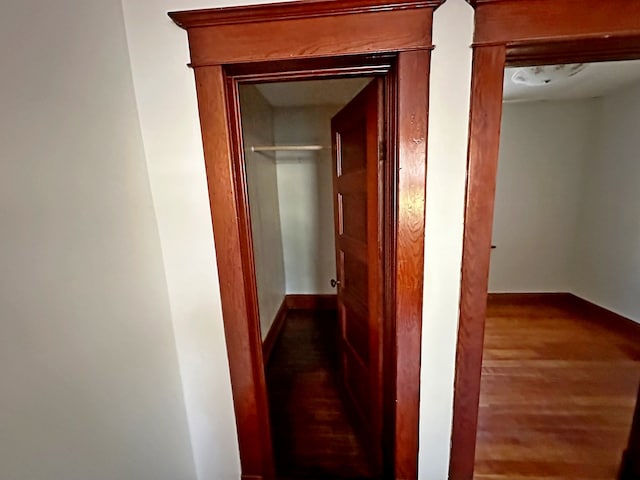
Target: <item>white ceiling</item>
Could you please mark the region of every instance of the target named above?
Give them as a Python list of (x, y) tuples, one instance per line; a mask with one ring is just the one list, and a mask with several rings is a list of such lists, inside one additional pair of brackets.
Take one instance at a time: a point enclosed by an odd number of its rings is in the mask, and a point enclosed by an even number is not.
[(356, 78), (317, 80), (270, 83), (265, 83), (256, 85), (262, 94), (273, 107), (294, 107), (328, 105), (346, 105), (364, 86), (370, 82), (371, 78), (360, 77)]
[(514, 83), (511, 79), (517, 68), (509, 68), (505, 69), (504, 88), (504, 102), (520, 102), (550, 100), (564, 100), (601, 97), (627, 86), (640, 82), (640, 61), (634, 61), (591, 63), (581, 72), (573, 77), (541, 86), (529, 86)]

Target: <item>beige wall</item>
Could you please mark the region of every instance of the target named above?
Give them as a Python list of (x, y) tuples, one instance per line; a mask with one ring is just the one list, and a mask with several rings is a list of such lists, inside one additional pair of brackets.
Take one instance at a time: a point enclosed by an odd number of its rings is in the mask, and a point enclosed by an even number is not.
[(283, 256), (283, 248), (275, 152), (251, 152), (251, 146), (274, 145), (273, 109), (255, 86), (248, 85), (241, 88), (241, 107), (243, 139), (245, 150), (245, 164), (250, 205), (256, 281), (262, 338), (266, 336), (285, 295), (285, 270)]
[(5, 2), (0, 17), (0, 60), (2, 67), (0, 98), (0, 375), (0, 478), (10, 480), (194, 480), (196, 476), (188, 432), (160, 244), (136, 109), (120, 1), (87, 2), (82, 0), (38, 1)]

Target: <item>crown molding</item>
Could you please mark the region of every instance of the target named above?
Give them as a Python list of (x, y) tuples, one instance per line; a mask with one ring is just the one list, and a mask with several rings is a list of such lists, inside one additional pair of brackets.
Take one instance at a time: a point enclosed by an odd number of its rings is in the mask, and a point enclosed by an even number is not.
[(436, 9), (446, 0), (428, 0), (418, 1), (398, 0), (394, 1), (374, 0), (348, 0), (344, 1), (328, 0), (302, 0), (296, 1), (256, 5), (169, 12), (168, 16), (180, 27), (186, 29), (201, 27), (298, 19), (329, 16), (427, 8)]

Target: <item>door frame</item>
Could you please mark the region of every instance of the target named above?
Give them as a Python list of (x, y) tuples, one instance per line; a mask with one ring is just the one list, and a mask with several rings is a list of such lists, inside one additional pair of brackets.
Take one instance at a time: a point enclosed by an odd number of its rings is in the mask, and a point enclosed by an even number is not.
[(472, 480), (474, 467), (487, 295), (494, 205), (502, 110), (504, 67), (517, 66), (640, 59), (640, 2), (623, 0), (469, 0), (475, 9), (475, 18), (468, 155), (460, 304), (453, 416), (452, 442), (449, 477), (454, 480)]
[(235, 411), (243, 479), (273, 479), (274, 468), (257, 303), (253, 256), (238, 107), (238, 83), (247, 82), (387, 74), (385, 107), (388, 169), (383, 176), (388, 199), (384, 214), (385, 236), (384, 314), (385, 318), (385, 360), (384, 477), (406, 480), (417, 479), (418, 457), (420, 362), (424, 265), (424, 239), (428, 94), (433, 12), (444, 0), (407, 1), (355, 0), (306, 0), (286, 3), (168, 13), (172, 20), (187, 31), (196, 86), (219, 277), (224, 326)]

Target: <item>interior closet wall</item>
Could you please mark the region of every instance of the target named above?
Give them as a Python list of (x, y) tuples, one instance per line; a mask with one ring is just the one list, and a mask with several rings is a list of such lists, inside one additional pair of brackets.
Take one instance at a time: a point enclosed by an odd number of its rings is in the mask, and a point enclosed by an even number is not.
[[(329, 285), (336, 272), (333, 207), (332, 164), (331, 148), (327, 148), (320, 151), (277, 152), (277, 176), (286, 287), (286, 294), (334, 294), (336, 290)], [(276, 144), (287, 145), (315, 144), (331, 147), (331, 117), (342, 107), (338, 106), (310, 106), (291, 108), (276, 108), (274, 118), (275, 138)]]
[(638, 127), (640, 123), (640, 83), (599, 99), (596, 113), (597, 125), (595, 132), (597, 143), (587, 161), (586, 175), (581, 204), (581, 212), (575, 244), (576, 250), (573, 282), (575, 294), (622, 315), (640, 322), (640, 205), (638, 193), (640, 189), (640, 137)]
[(266, 336), (285, 295), (285, 275), (283, 257), (283, 249), (278, 194), (278, 185), (276, 165), (276, 154), (272, 152), (251, 152), (251, 146), (265, 146), (274, 145), (274, 113), (272, 108), (256, 87), (252, 85), (241, 86), (241, 108), (246, 171), (253, 241), (254, 259), (262, 338)]

